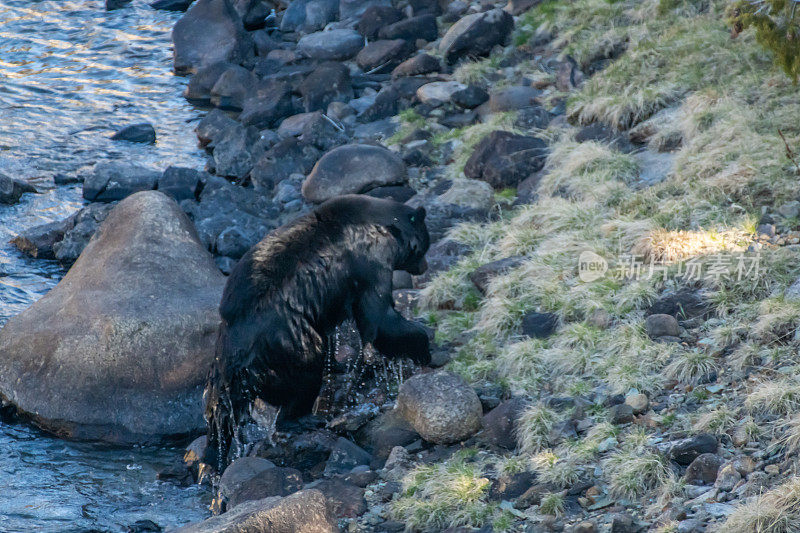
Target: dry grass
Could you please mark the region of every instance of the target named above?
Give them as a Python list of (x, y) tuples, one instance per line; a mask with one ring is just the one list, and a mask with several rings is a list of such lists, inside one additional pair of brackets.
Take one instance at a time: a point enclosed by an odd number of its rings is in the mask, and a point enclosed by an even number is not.
[(780, 486), (752, 499), (736, 508), (723, 524), (718, 527), (716, 531), (728, 533), (789, 533), (800, 531), (800, 477), (792, 477)]
[(756, 412), (783, 415), (795, 412), (800, 408), (800, 383), (793, 380), (785, 379), (781, 379), (776, 381), (763, 382), (756, 386), (748, 395), (745, 401), (745, 406), (752, 412)]

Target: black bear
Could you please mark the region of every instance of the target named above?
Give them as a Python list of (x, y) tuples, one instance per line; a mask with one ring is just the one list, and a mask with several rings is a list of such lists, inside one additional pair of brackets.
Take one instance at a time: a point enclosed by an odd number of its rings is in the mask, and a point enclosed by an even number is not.
[(221, 473), (227, 464), (230, 447), (237, 430), (248, 417), (251, 406), (257, 398), (281, 409), (281, 417), (293, 418), (309, 413), (321, 389), (329, 338), (337, 326), (347, 319), (354, 319), (363, 343), (370, 343), (381, 353), (391, 357), (407, 357), (420, 364), (430, 363), (429, 339), (425, 327), (402, 317), (394, 308), (392, 294), (392, 272), (397, 269), (420, 275), (427, 267), (425, 257), (430, 241), (423, 208), (415, 209), (393, 201), (358, 195), (348, 195), (329, 200), (307, 214), (269, 234), (245, 254), (232, 271), (225, 287), (220, 308), (222, 323), (216, 347), (216, 356), (205, 393), (208, 442), (205, 462)]

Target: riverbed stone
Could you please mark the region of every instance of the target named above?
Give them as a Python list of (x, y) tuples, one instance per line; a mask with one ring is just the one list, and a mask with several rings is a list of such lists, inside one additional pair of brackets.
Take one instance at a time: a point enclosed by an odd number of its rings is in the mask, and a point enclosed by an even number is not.
[(383, 5), (372, 5), (366, 9), (360, 18), (356, 28), (358, 32), (368, 40), (373, 41), (377, 39), (379, 31), (385, 26), (392, 24), (399, 21), (403, 18), (403, 13), (398, 9), (391, 6)]
[(260, 192), (267, 192), (272, 190), (276, 184), (290, 177), (294, 174), (307, 174), (313, 167), (320, 157), (320, 152), (316, 147), (301, 142), (295, 138), (288, 138), (279, 142), (263, 154), (256, 162), (251, 173), (251, 180), (255, 189)]
[(80, 257), (58, 285), (24, 312), (8, 321), (0, 333), (0, 395), (45, 429), (66, 437), (124, 443), (158, 441), (168, 436), (183, 435), (206, 430), (202, 414), (202, 392), (213, 353), (219, 319), (217, 309), (225, 280), (198, 238), (191, 222), (174, 201), (158, 191), (136, 192), (113, 209)]
[(324, 494), (327, 499), (329, 507), (333, 515), (337, 518), (355, 518), (363, 514), (367, 511), (367, 504), (364, 498), (365, 490), (355, 484), (338, 477), (331, 478), (317, 481), (308, 485), (307, 488), (318, 490)]
[(387, 25), (380, 29), (378, 36), (382, 39), (403, 39), (414, 43), (418, 38), (427, 41), (435, 41), (438, 37), (438, 29), (435, 16), (430, 14), (423, 14), (425, 15), (416, 16)]
[(244, 105), (245, 100), (254, 92), (258, 79), (252, 71), (238, 65), (233, 65), (223, 71), (210, 90), (210, 103), (221, 109), (236, 111), (241, 111)]
[(483, 430), (480, 436), (484, 441), (492, 445), (510, 450), (514, 450), (517, 446), (516, 435), (517, 422), (528, 403), (522, 396), (505, 401), (484, 415), (482, 420)]
[(392, 72), (393, 78), (397, 78), (411, 76), (417, 76), (439, 72), (441, 69), (441, 64), (437, 58), (429, 54), (422, 53), (414, 56), (406, 60), (395, 68)]
[(308, 33), (321, 30), (330, 22), (334, 21), (338, 14), (339, 4), (338, 0), (296, 0), (288, 4), (287, 9), (283, 12), (283, 16), (281, 20), (280, 30), (285, 33), (297, 31)]
[(69, 267), (75, 262), (88, 244), (90, 240), (116, 203), (94, 203), (87, 206), (65, 221), (67, 228), (62, 238), (53, 244), (53, 251), (55, 258), (64, 267)]
[(19, 250), (33, 258), (44, 259), (55, 259), (54, 245), (62, 240), (66, 232), (71, 229), (74, 223), (74, 216), (67, 219), (48, 223), (23, 230), (15, 237), (11, 241)]
[(231, 118), (228, 114), (221, 110), (217, 109), (213, 109), (204, 117), (198, 123), (196, 131), (200, 144), (208, 149), (212, 149), (215, 144), (226, 135), (229, 130), (238, 126), (238, 122)]
[(1, 172), (0, 173), (0, 204), (11, 205), (17, 203), (24, 193), (33, 193), (37, 192), (35, 187), (22, 180), (12, 178)]
[(178, 202), (188, 199), (195, 199), (202, 188), (203, 184), (209, 176), (206, 172), (184, 167), (170, 166), (164, 172), (158, 182), (158, 190), (170, 196)]
[(455, 81), (439, 81), (428, 83), (423, 85), (416, 91), (416, 95), (420, 102), (424, 104), (436, 104), (449, 102), (452, 98), (453, 94), (466, 88), (466, 85)]
[(282, 533), (339, 533), (339, 528), (323, 493), (313, 489), (308, 489), (283, 497), (272, 497), (246, 502), (221, 515), (213, 517), (201, 522), (176, 529), (172, 533), (253, 533), (257, 532)]
[(531, 136), (520, 135), (505, 131), (494, 131), (478, 143), (464, 168), (464, 173), (468, 178), (484, 180), (496, 189), (513, 187), (526, 178), (543, 167), (548, 152), (546, 143), (541, 139)]
[(380, 186), (401, 184), (407, 181), (405, 165), (397, 155), (383, 147), (359, 144), (351, 144), (336, 148), (325, 154), (317, 163), (302, 185), (302, 194), (305, 199), (314, 203), (320, 203), (335, 196), (354, 193), (361, 193)]
[(159, 172), (135, 164), (120, 162), (101, 162), (96, 165), (93, 171), (85, 180), (83, 184), (83, 196), (86, 200), (98, 202), (108, 202), (120, 200), (136, 192), (155, 189), (160, 176)]
[(447, 371), (439, 371), (431, 373), (418, 374), (405, 381), (400, 388), (395, 409), (425, 440), (438, 444), (450, 444), (461, 441), (475, 434), (481, 428), (482, 409), (480, 401), (476, 393), (461, 377)]
[(356, 57), (356, 62), (362, 70), (375, 73), (380, 72), (389, 72), (398, 65), (414, 51), (413, 47), (409, 46), (408, 42), (402, 39), (395, 39), (391, 40), (382, 40), (372, 41), (360, 51)]
[(245, 100), (242, 112), (239, 117), (239, 121), (244, 125), (253, 126), (261, 130), (274, 127), (279, 122), (293, 113), (294, 109), (291, 96), (291, 87), (289, 83), (278, 81), (266, 81), (260, 83), (254, 93)]
[(241, 457), (234, 460), (225, 470), (221, 476), (218, 483), (218, 489), (221, 497), (227, 499), (237, 492), (243, 484), (267, 470), (275, 468), (275, 464), (266, 459), (258, 457)]
[(316, 32), (302, 37), (298, 42), (297, 47), (297, 51), (313, 59), (322, 60), (346, 60), (355, 56), (364, 47), (364, 41), (363, 37), (353, 30), (345, 29), (337, 29), (335, 30)]
[(322, 64), (306, 77), (298, 87), (298, 91), (302, 98), (304, 112), (325, 111), (332, 102), (347, 102), (354, 97), (351, 77), (348, 69), (342, 63), (328, 62)]
[(460, 107), (467, 109), (472, 109), (482, 104), (488, 100), (489, 96), (487, 92), (481, 88), (475, 85), (469, 85), (462, 89), (453, 93), (451, 98), (453, 102)]
[(156, 141), (156, 133), (152, 124), (148, 123), (139, 123), (124, 127), (112, 135), (111, 139), (117, 141), (125, 141), (146, 144), (154, 144)]
[(513, 17), (501, 9), (496, 8), (485, 12), (467, 15), (451, 26), (440, 42), (439, 49), (447, 63), (452, 64), (464, 57), (475, 57), (487, 55), (495, 45), (504, 44), (514, 26)]
[(172, 32), (174, 65), (175, 72), (179, 74), (194, 73), (201, 67), (222, 61), (240, 64), (252, 57), (254, 48), (252, 40), (245, 30), (242, 20), (230, 0), (197, 0), (175, 25)]
[(299, 470), (289, 467), (275, 467), (266, 469), (240, 484), (227, 499), (227, 508), (231, 509), (244, 502), (261, 499), (272, 496), (287, 496), (302, 489), (304, 485), (302, 475)]

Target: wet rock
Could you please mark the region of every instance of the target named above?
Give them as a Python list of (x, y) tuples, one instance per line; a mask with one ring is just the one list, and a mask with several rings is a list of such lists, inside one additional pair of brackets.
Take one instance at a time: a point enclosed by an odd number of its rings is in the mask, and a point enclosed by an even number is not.
[(451, 100), (457, 105), (463, 108), (472, 109), (486, 102), (489, 98), (488, 93), (479, 87), (474, 85), (470, 85), (451, 94)]
[(545, 338), (553, 334), (558, 327), (559, 319), (557, 314), (551, 313), (529, 312), (524, 315), (522, 319), (521, 330), (522, 334), (526, 335), (533, 338)]
[(378, 32), (384, 27), (399, 21), (403, 18), (403, 13), (399, 10), (393, 7), (386, 5), (374, 5), (367, 8), (361, 16), (356, 28), (358, 32), (368, 40), (373, 41), (378, 38)]
[(258, 455), (272, 461), (280, 466), (290, 466), (304, 472), (314, 469), (318, 473), (322, 471), (329, 456), (338, 439), (336, 435), (327, 430), (317, 430), (313, 431), (306, 431), (296, 436), (288, 442), (280, 442), (277, 446), (268, 445), (258, 451)]
[(211, 105), (211, 91), (224, 72), (230, 69), (234, 69), (243, 68), (238, 65), (227, 62), (216, 62), (199, 68), (196, 73), (192, 75), (184, 92), (184, 96), (189, 102), (201, 105)]
[(370, 454), (351, 441), (342, 437), (340, 437), (332, 449), (326, 465), (325, 472), (326, 475), (346, 474), (355, 467), (361, 465), (369, 465), (372, 458)]
[(68, 267), (75, 262), (112, 208), (113, 204), (91, 204), (80, 211), (75, 215), (64, 221), (68, 225), (63, 238), (53, 244), (53, 252), (55, 257), (63, 267)]
[(86, 200), (100, 202), (110, 202), (120, 200), (136, 192), (155, 189), (160, 175), (157, 171), (133, 164), (117, 162), (103, 162), (97, 164), (92, 172), (85, 180), (83, 184), (83, 196)]
[(180, 74), (193, 73), (204, 66), (223, 61), (240, 64), (250, 58), (253, 52), (253, 43), (246, 31), (240, 16), (233, 7), (229, 0), (197, 0), (175, 25), (172, 32), (174, 65), (175, 72)]
[(188, 199), (195, 199), (202, 188), (204, 182), (209, 176), (207, 173), (189, 168), (170, 166), (164, 172), (158, 182), (158, 190), (170, 196), (178, 202)]
[(339, 4), (338, 0), (296, 0), (288, 4), (287, 9), (283, 12), (283, 16), (281, 21), (280, 30), (285, 33), (298, 31), (307, 33), (314, 32), (321, 30), (330, 22), (334, 21), (338, 14)]
[(445, 371), (438, 371), (433, 373), (416, 375), (406, 381), (401, 385), (397, 400), (396, 408), (398, 412), (425, 440), (438, 444), (450, 444), (468, 438), (480, 429), (482, 413), (480, 401), (474, 390), (459, 376)]
[(492, 112), (499, 112), (516, 111), (524, 108), (539, 105), (534, 101), (542, 92), (538, 90), (527, 86), (514, 86), (492, 92), (489, 98), (489, 107)]
[(231, 509), (244, 502), (261, 499), (272, 496), (287, 496), (302, 489), (304, 485), (301, 472), (293, 468), (285, 467), (274, 467), (265, 470), (245, 481), (230, 495), (227, 504), (227, 508)]
[(280, 121), (293, 113), (293, 108), (291, 96), (291, 87), (285, 82), (262, 82), (253, 96), (248, 97), (244, 103), (242, 112), (238, 118), (243, 125), (249, 125), (261, 129), (271, 128)]
[(353, 57), (364, 47), (364, 42), (363, 37), (353, 30), (343, 29), (318, 32), (307, 35), (301, 38), (298, 42), (296, 51), (310, 58), (320, 60), (345, 60)]
[(319, 203), (338, 195), (364, 192), (379, 186), (402, 184), (407, 180), (405, 166), (398, 156), (384, 148), (370, 145), (352, 144), (339, 147), (325, 154), (317, 163), (304, 182), (302, 188), (303, 197), (310, 202)]
[(217, 309), (224, 281), (212, 258), (200, 243), (190, 221), (173, 200), (156, 191), (133, 194), (114, 208), (72, 268), (56, 287), (18, 316), (10, 319), (0, 333), (0, 394), (24, 413), (30, 413), (37, 425), (60, 435), (78, 439), (93, 439), (117, 442), (153, 442), (170, 435), (182, 435), (205, 430), (201, 397), (219, 320)]
[(64, 238), (65, 232), (72, 228), (74, 221), (73, 217), (60, 221), (52, 222), (24, 230), (10, 241), (15, 245), (20, 251), (34, 258), (45, 259), (55, 259), (55, 255), (53, 246)]
[(410, 444), (419, 439), (419, 434), (401, 417), (394, 411), (389, 411), (384, 413), (369, 423), (366, 429), (366, 439), (371, 447), (375, 456), (382, 458), (386, 458), (395, 447), (402, 447)]
[(159, 525), (154, 522), (150, 520), (138, 520), (132, 524), (127, 527), (127, 533), (161, 532), (163, 530)]
[(182, 12), (187, 11), (193, 1), (194, 0), (157, 0), (149, 4), (152, 8), (157, 10), (172, 11)]
[(339, 0), (339, 16), (340, 20), (355, 20), (364, 14), (367, 9), (373, 6), (391, 6), (391, 0)]
[(324, 494), (327, 500), (330, 511), (333, 516), (337, 518), (355, 518), (363, 514), (367, 511), (367, 504), (364, 498), (365, 489), (340, 478), (332, 478), (315, 482), (308, 485), (308, 488), (318, 490)]
[(343, 65), (339, 63), (324, 63), (318, 67), (300, 84), (298, 91), (302, 98), (305, 112), (320, 111), (325, 111), (332, 102), (347, 102), (353, 98), (353, 90), (349, 70)]
[(235, 533), (265, 531), (272, 533), (296, 533), (302, 531), (318, 533), (334, 533), (340, 531), (329, 508), (327, 499), (319, 490), (307, 489), (283, 498), (273, 497), (243, 503), (226, 513), (208, 519), (202, 522), (190, 525), (174, 530), (174, 533)]
[(247, 176), (253, 167), (253, 157), (249, 148), (255, 143), (259, 135), (258, 130), (252, 127), (245, 127), (239, 125), (226, 131), (225, 135), (214, 144), (213, 155), (215, 173), (219, 176), (241, 179)]
[(378, 477), (377, 472), (373, 471), (366, 465), (361, 465), (352, 469), (350, 473), (345, 477), (345, 481), (358, 487), (364, 488), (375, 481)]
[(516, 436), (516, 423), (527, 405), (527, 401), (523, 398), (513, 398), (502, 403), (497, 407), (484, 415), (482, 420), (483, 430), (480, 437), (489, 444), (501, 447), (509, 450), (513, 450), (517, 447)]
[(719, 470), (723, 462), (721, 458), (715, 454), (711, 453), (703, 453), (693, 460), (687, 468), (684, 478), (687, 483), (707, 485), (715, 482)]
[(392, 72), (392, 77), (395, 78), (410, 76), (417, 76), (439, 72), (441, 68), (439, 60), (431, 55), (422, 53), (424, 54), (418, 54), (406, 60), (396, 67)]
[(12, 178), (0, 172), (0, 204), (12, 205), (18, 202), (23, 193), (34, 193), (38, 191), (33, 186), (24, 181)]
[(609, 408), (608, 415), (612, 424), (625, 424), (633, 422), (634, 418), (634, 412), (632, 407), (628, 404), (622, 403), (613, 406)]
[(224, 471), (218, 483), (218, 489), (221, 495), (225, 500), (229, 499), (248, 481), (268, 470), (276, 467), (271, 461), (257, 457), (242, 457), (233, 461)]
[(439, 50), (443, 55), (447, 63), (452, 64), (464, 57), (477, 57), (487, 55), (495, 45), (503, 44), (509, 36), (514, 25), (513, 18), (507, 13), (500, 9), (492, 9), (482, 13), (476, 13), (463, 17), (450, 28), (441, 40)]
[(715, 436), (705, 433), (675, 442), (669, 449), (668, 456), (677, 463), (681, 465), (688, 465), (698, 457), (705, 453), (711, 454), (716, 453), (718, 444)]
[(495, 131), (479, 142), (465, 165), (464, 172), (468, 178), (484, 180), (496, 189), (501, 189), (515, 186), (521, 181), (542, 168), (547, 155), (547, 147), (544, 141), (535, 137), (519, 135), (504, 131)]
[(245, 100), (254, 92), (258, 79), (253, 72), (238, 65), (232, 65), (224, 70), (214, 84), (209, 92), (210, 96), (210, 102), (215, 106), (221, 109), (237, 111), (241, 111), (244, 105)]
[(477, 268), (469, 277), (472, 282), (481, 294), (486, 294), (488, 286), (492, 279), (500, 275), (504, 274), (522, 264), (524, 261), (524, 256), (513, 256), (485, 264)]
[(677, 321), (674, 316), (665, 314), (652, 314), (646, 318), (645, 325), (647, 334), (652, 338), (657, 338), (663, 336), (669, 336), (678, 337), (680, 334), (680, 328)]
[(430, 42), (435, 41), (438, 37), (438, 29), (435, 16), (430, 14), (425, 14), (398, 21), (392, 24), (385, 26), (379, 30), (379, 37), (382, 39), (402, 39), (413, 42), (420, 39)]
[(359, 52), (356, 58), (356, 62), (362, 70), (374, 73), (388, 72), (397, 66), (405, 59), (414, 52), (413, 47), (409, 46), (407, 41), (400, 39), (392, 40), (379, 40), (371, 42)]
[(156, 133), (154, 127), (149, 123), (140, 123), (127, 126), (112, 135), (111, 139), (117, 141), (124, 141), (147, 144), (154, 144), (156, 141)]
[(204, 118), (199, 121), (196, 132), (201, 145), (213, 148), (214, 144), (224, 137), (230, 129), (237, 127), (238, 123), (224, 112), (218, 109), (214, 109), (207, 114)]
[(320, 151), (313, 146), (301, 143), (298, 139), (288, 138), (278, 143), (262, 155), (257, 161), (251, 173), (251, 180), (255, 189), (259, 191), (270, 192), (276, 184), (290, 177), (294, 174), (307, 174), (314, 166), (320, 156)]
[(452, 99), (453, 94), (466, 88), (465, 85), (455, 81), (447, 81), (445, 82), (436, 82), (428, 83), (420, 87), (416, 93), (418, 100), (424, 104), (432, 104), (436, 105), (448, 102)]

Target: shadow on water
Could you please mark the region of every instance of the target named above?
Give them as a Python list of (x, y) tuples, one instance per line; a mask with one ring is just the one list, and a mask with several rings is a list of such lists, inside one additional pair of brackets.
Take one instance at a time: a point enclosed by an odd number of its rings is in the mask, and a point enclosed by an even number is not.
[[(53, 176), (83, 174), (100, 160), (124, 160), (158, 169), (173, 165), (202, 168), (206, 158), (197, 147), (192, 122), (200, 115), (181, 96), (186, 80), (172, 75), (170, 32), (178, 14), (155, 11), (139, 0), (126, 9), (105, 13), (103, 0), (58, 1), (0, 0), (0, 172), (34, 183), (42, 194), (24, 196), (20, 204), (0, 207), (0, 326), (46, 293), (64, 274), (55, 262), (28, 259), (7, 242), (25, 228), (65, 218), (83, 206), (80, 185), (54, 186)], [(207, 493), (198, 487), (182, 488), (156, 480), (156, 471), (181, 456), (181, 450), (166, 448), (123, 449), (57, 440), (30, 427), (0, 423), (0, 531), (123, 531), (136, 520), (150, 519), (165, 528), (201, 519), (207, 515)], [(122, 125), (146, 121), (153, 123), (159, 139), (155, 147), (113, 142), (107, 138)]]

